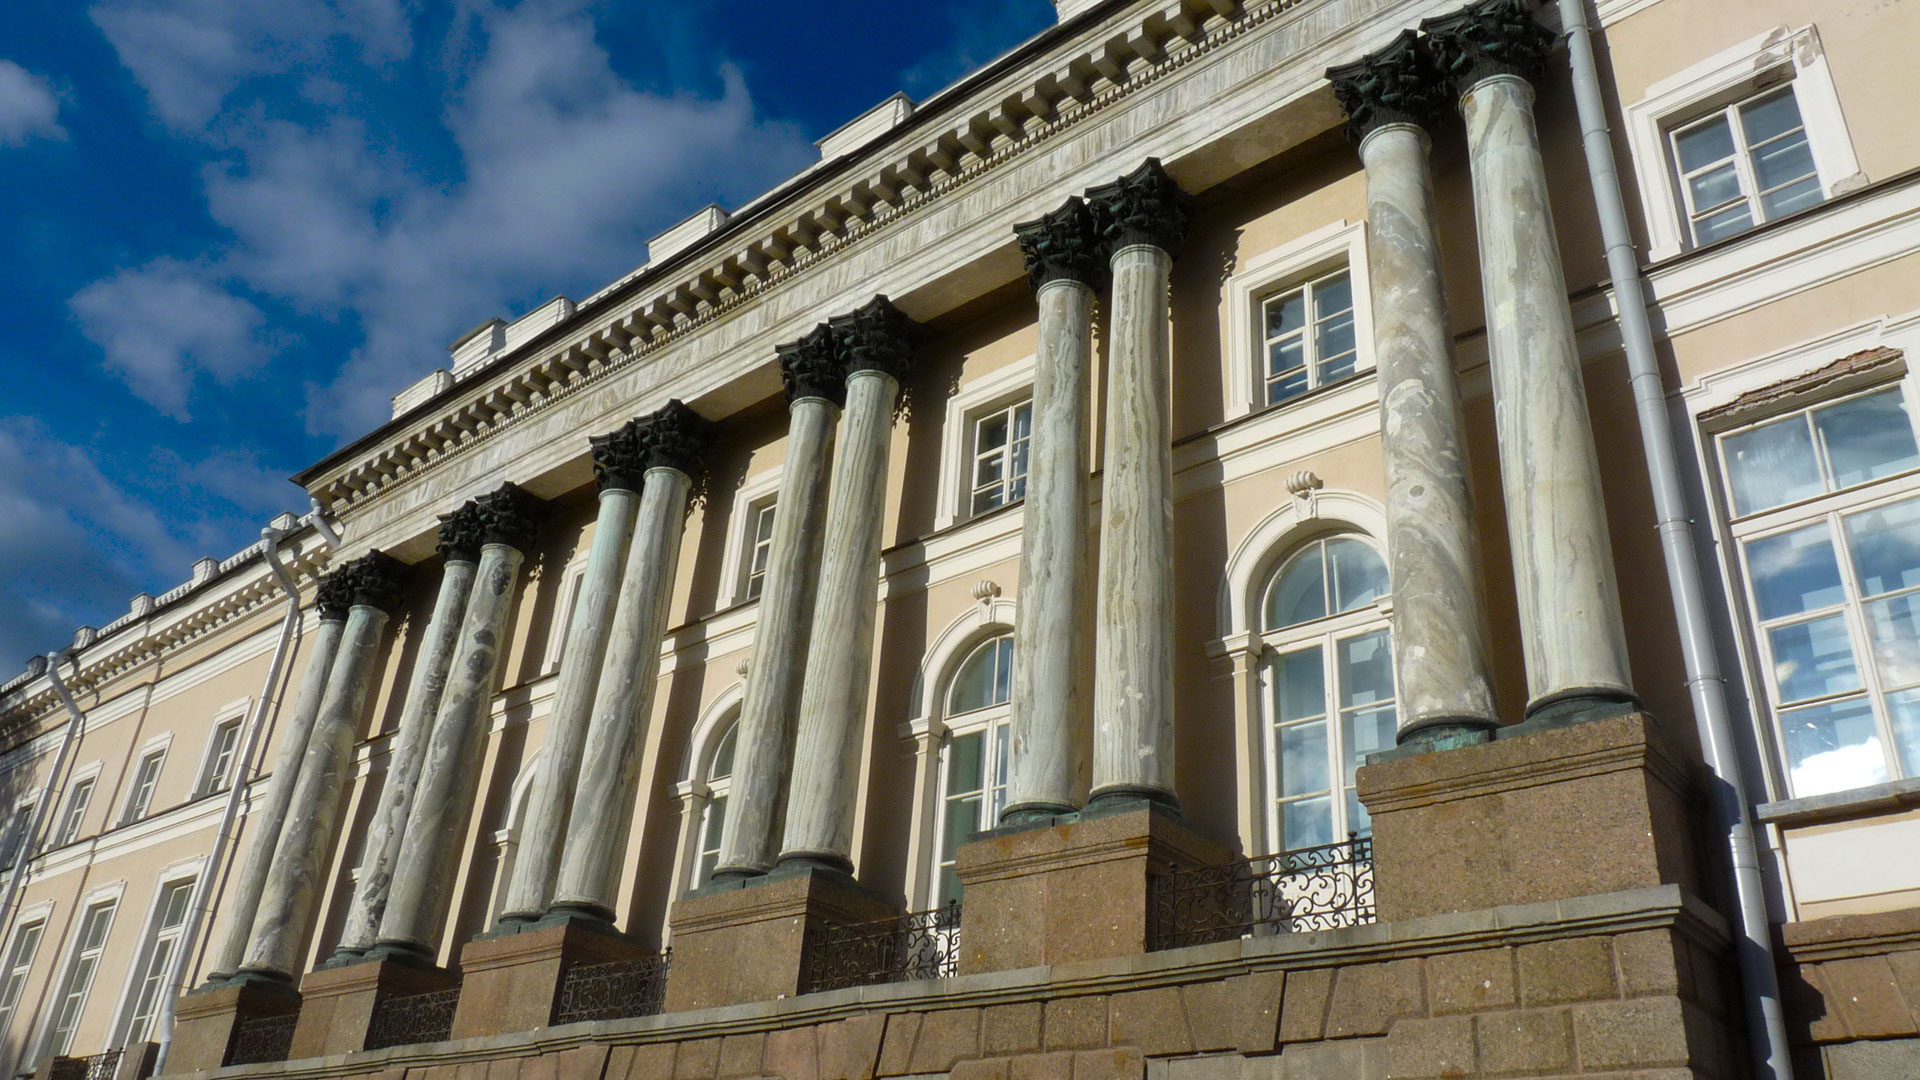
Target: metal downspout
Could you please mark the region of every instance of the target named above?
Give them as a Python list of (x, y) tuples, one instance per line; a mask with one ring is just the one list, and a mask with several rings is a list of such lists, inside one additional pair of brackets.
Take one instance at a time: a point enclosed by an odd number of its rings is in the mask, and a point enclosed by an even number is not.
[(250, 786), (245, 773), (256, 752), (285, 667), (286, 653), (301, 620), (301, 599), (296, 582), (279, 560), (277, 547), (286, 534), (270, 526), (262, 531), (263, 558), (287, 596), (287, 607), (276, 646), (239, 755), (239, 772), (231, 786), (209, 857), (195, 883), (185, 926), (170, 965), (160, 1007), (152, 1029), (158, 1044), (153, 1071), (157, 1075), (163, 1072), (173, 1037), (175, 1001), (184, 988), (187, 967), (196, 948), (202, 928), (210, 916), (209, 897), (221, 870)]
[(70, 716), (70, 722), (53, 766), (44, 785), (30, 826), (22, 837), (0, 906), (0, 928), (10, 927), (19, 891), (25, 879), (28, 865), (34, 856), (34, 847), (50, 813), (59, 779), (64, 772), (73, 747), (84, 730), (85, 718), (59, 674), (58, 667), (63, 659), (78, 667), (69, 650), (63, 649), (47, 656), (47, 674), (53, 689)]
[(1738, 746), (1735, 739), (1677, 459), (1676, 443), (1647, 314), (1645, 294), (1624, 206), (1595, 63), (1584, 0), (1557, 0), (1568, 48), (1575, 99), (1638, 416), (1683, 657), (1702, 753), (1717, 778), (1711, 800), (1728, 845), (1738, 910), (1736, 947), (1753, 1064), (1758, 1080), (1792, 1080), (1793, 1072), (1772, 951), (1771, 929)]

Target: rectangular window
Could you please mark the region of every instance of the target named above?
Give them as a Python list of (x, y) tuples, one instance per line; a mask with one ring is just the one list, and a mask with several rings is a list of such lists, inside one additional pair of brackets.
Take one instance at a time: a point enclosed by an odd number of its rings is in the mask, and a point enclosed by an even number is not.
[(35, 803), (29, 802), (19, 806), (7, 824), (0, 852), (4, 854), (4, 858), (0, 860), (0, 867), (12, 867), (22, 851), (27, 849), (29, 845), (27, 833), (32, 828), (36, 807)]
[(993, 827), (1005, 805), (1007, 777), (1007, 724), (998, 721), (986, 729), (952, 737), (947, 750), (939, 860), (937, 864), (936, 905), (944, 905), (961, 897), (961, 886), (955, 867), (957, 849), (974, 833)]
[(1920, 496), (1920, 448), (1905, 401), (1897, 387), (1871, 391), (1767, 420), (1719, 436), (1738, 552), (1767, 696), (1775, 715), (1791, 795), (1805, 798), (1920, 775)]
[(1824, 201), (1824, 196), (1808, 135), (1791, 83), (1732, 104), (1674, 130), (1669, 135), (1685, 215), (1695, 243), (1704, 245)]
[(746, 599), (755, 599), (760, 596), (768, 563), (776, 509), (775, 504), (770, 501), (750, 509), (751, 530), (747, 554), (743, 594)]
[(57, 1056), (68, 1054), (103, 952), (115, 905), (115, 901), (105, 901), (89, 908), (82, 922), (73, 959), (59, 992), (54, 998), (55, 1018), (49, 1034), (45, 1054)]
[(75, 782), (68, 798), (66, 809), (50, 847), (61, 847), (78, 840), (96, 782), (92, 777)]
[(1358, 355), (1351, 281), (1348, 271), (1344, 269), (1271, 296), (1262, 302), (1265, 403), (1272, 406), (1355, 374)]
[(18, 1005), (44, 930), (44, 922), (34, 922), (21, 927), (16, 933), (12, 946), (7, 955), (4, 972), (0, 972), (0, 1039), (4, 1039), (14, 1013)]
[(237, 717), (221, 723), (215, 730), (209, 749), (207, 761), (200, 784), (197, 789), (201, 796), (212, 794), (224, 790), (230, 782), (241, 729), (241, 719)]
[(138, 766), (135, 779), (121, 824), (129, 824), (140, 820), (146, 816), (150, 808), (165, 756), (165, 750), (154, 750), (142, 758)]
[(1029, 400), (1019, 402), (977, 418), (974, 425), (973, 460), (971, 487), (971, 512), (976, 515), (1023, 499), (1025, 495), (1032, 422), (1032, 406)]
[(143, 951), (145, 960), (139, 969), (138, 981), (133, 989), (133, 1008), (123, 1045), (143, 1042), (149, 1037), (153, 1019), (168, 989), (165, 985), (185, 923), (194, 883), (190, 880), (165, 884)]

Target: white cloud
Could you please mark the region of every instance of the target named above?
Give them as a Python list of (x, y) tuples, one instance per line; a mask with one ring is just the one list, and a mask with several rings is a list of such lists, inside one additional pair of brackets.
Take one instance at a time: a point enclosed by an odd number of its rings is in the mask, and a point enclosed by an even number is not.
[(64, 139), (66, 132), (57, 121), (59, 103), (48, 83), (10, 60), (0, 60), (0, 146), (19, 146), (35, 138)]
[(196, 378), (203, 374), (225, 383), (258, 367), (271, 353), (260, 337), (265, 318), (253, 304), (217, 286), (201, 269), (170, 259), (161, 259), (90, 284), (70, 299), (69, 306), (87, 337), (104, 350), (107, 366), (137, 395), (173, 419), (189, 420), (188, 404)]
[[(250, 0), (182, 0), (138, 6), (107, 0), (92, 15), (163, 115), (217, 153), (203, 174), (209, 210), (235, 240), (214, 267), (222, 278), (312, 315), (355, 320), (365, 338), (337, 370), (310, 387), (306, 425), (317, 434), (354, 435), (386, 419), (389, 396), (446, 360), (445, 344), (479, 320), (566, 289), (592, 289), (641, 262), (646, 236), (709, 200), (743, 200), (798, 169), (814, 156), (811, 144), (797, 128), (761, 121), (739, 73), (722, 69), (717, 95), (642, 93), (618, 77), (597, 37), (591, 10), (556, 0), (526, 0), (514, 7), (462, 2), (442, 38), (414, 43), (409, 6), (393, 0), (360, 0), (357, 8), (384, 13), (362, 25), (312, 3), (260, 5)], [(367, 63), (416, 62), (422, 54), (445, 80), (437, 134), (456, 160), (455, 175), (427, 174), (384, 133), (393, 90)], [(114, 367), (147, 399), (178, 413), (182, 397), (166, 392), (198, 367), (179, 349), (138, 349), (129, 342), (108, 352)], [(244, 108), (246, 79), (286, 75), (320, 118), (297, 123), (283, 110)], [(231, 335), (246, 327), (239, 304), (215, 316)], [(196, 340), (211, 329), (189, 326), (167, 338)]]

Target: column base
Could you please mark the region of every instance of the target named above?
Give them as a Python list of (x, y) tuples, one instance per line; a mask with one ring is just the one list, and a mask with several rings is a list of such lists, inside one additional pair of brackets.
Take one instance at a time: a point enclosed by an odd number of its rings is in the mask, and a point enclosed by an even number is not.
[(1001, 829), (1024, 829), (1045, 826), (1078, 813), (1081, 808), (1067, 803), (1026, 803), (1008, 807), (1002, 811), (997, 827)]
[(376, 1004), (383, 999), (439, 991), (457, 984), (461, 980), (442, 969), (388, 957), (317, 969), (302, 980), (301, 991), (304, 1002), (293, 1037), (290, 1059), (328, 1056), (365, 1050)]
[(1372, 816), (1377, 911), (1381, 922), (1501, 906), (1562, 899), (1677, 883), (1700, 895), (1689, 805), (1698, 787), (1692, 771), (1643, 712), (1588, 721), (1536, 727), (1531, 723), (1503, 729), (1495, 741), (1439, 753), (1374, 755), (1358, 772), (1358, 795)]
[(454, 1040), (529, 1031), (551, 1025), (566, 972), (574, 966), (634, 960), (650, 955), (654, 951), (617, 932), (601, 920), (559, 913), (513, 928), (502, 927), (463, 946), (460, 964), (464, 978), (450, 1037)]
[(171, 1073), (201, 1072), (222, 1067), (226, 1063), (236, 1029), (246, 1021), (297, 1014), (302, 1011), (302, 996), (288, 982), (247, 978), (243, 973), (182, 995), (176, 1004), (174, 1036), (167, 1064)]
[(1402, 756), (1411, 753), (1423, 753), (1447, 750), (1490, 742), (1497, 736), (1498, 724), (1484, 719), (1438, 717), (1413, 725), (1396, 733), (1396, 748), (1369, 756), (1369, 762), (1377, 757)]
[(1177, 797), (1169, 791), (1143, 786), (1115, 785), (1093, 791), (1084, 810), (1079, 813), (1081, 817), (1130, 812), (1150, 806), (1167, 810), (1179, 818), (1180, 808)]
[(840, 872), (805, 866), (791, 873), (775, 873), (754, 879), (751, 885), (696, 892), (672, 905), (673, 967), (667, 986), (665, 1011), (670, 1012), (771, 1000), (804, 992), (807, 937), (823, 926), (881, 920), (897, 914), (899, 909)]
[(1145, 953), (1150, 938), (1151, 878), (1176, 865), (1188, 868), (1232, 861), (1233, 852), (1199, 833), (1176, 812), (1158, 803), (1115, 798), (1089, 805), (1085, 812), (1031, 828), (1005, 827), (983, 833), (957, 850), (956, 868), (964, 889), (959, 965), (960, 974), (1006, 970)]
[(1530, 701), (1525, 710), (1522, 727), (1534, 730), (1624, 715), (1640, 711), (1642, 706), (1635, 696), (1616, 687), (1587, 687), (1564, 690)]

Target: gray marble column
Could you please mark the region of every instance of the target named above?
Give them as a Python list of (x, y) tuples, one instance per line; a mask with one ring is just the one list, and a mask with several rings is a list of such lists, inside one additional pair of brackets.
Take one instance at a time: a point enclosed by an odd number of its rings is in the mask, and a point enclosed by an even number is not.
[(1533, 19), (1526, 0), (1491, 0), (1422, 24), (1437, 62), (1452, 80), (1466, 121), (1502, 478), (1528, 683), (1527, 716), (1559, 717), (1620, 710), (1634, 702), (1597, 459), (1532, 105), (1530, 78), (1540, 76), (1553, 36)]
[(241, 966), (241, 973), (289, 983), (301, 972), (300, 949), (326, 885), (326, 878), (351, 781), (353, 745), (377, 669), (376, 659), (388, 616), (399, 600), (405, 567), (376, 551), (344, 566), (341, 572), (352, 585), (351, 603), (311, 736), (298, 773), (288, 811)]
[(553, 707), (544, 742), (544, 749), (528, 799), (501, 921), (531, 921), (543, 915), (551, 896), (586, 749), (589, 722), (613, 627), (614, 607), (635, 524), (643, 471), (637, 466), (640, 453), (631, 424), (612, 435), (591, 440), (596, 474), (600, 485), (598, 515), (594, 537), (563, 652)]
[(790, 404), (790, 425), (767, 567), (758, 604), (752, 665), (737, 731), (734, 776), (714, 879), (738, 879), (770, 870), (776, 854), (778, 819), (783, 809), (818, 576), (835, 423), (844, 394), (844, 380), (830, 332), (823, 324), (794, 344), (779, 347), (783, 379)]
[(1464, 439), (1465, 432), (1435, 225), (1426, 127), (1444, 110), (1447, 93), (1417, 34), (1410, 30), (1382, 51), (1327, 73), (1349, 117), (1348, 133), (1358, 144), (1367, 179), (1368, 264), (1387, 487), (1386, 512), (1393, 599), (1392, 617), (1399, 744), (1417, 741), (1436, 746), (1485, 741), (1497, 724), (1492, 695), (1484, 598)]
[(586, 745), (549, 911), (576, 914), (607, 923), (614, 918), (655, 691), (690, 490), (712, 438), (712, 426), (677, 399), (636, 424), (641, 434), (632, 466), (644, 470), (637, 521), (611, 623), (612, 634), (586, 735)]
[(351, 602), (351, 586), (347, 576), (337, 571), (320, 581), (316, 601), (320, 616), (303, 681), (280, 742), (265, 804), (252, 815), (253, 836), (231, 895), (225, 936), (210, 966), (209, 981), (218, 981), (237, 973), (242, 963), (292, 800), (299, 773), (320, 710), (330, 671), (336, 658)]
[(1158, 160), (1152, 159), (1118, 182), (1089, 191), (1088, 198), (1111, 250), (1112, 300), (1098, 582), (1096, 588), (1093, 801), (1145, 800), (1175, 808), (1173, 647), (1174, 601), (1171, 465), (1169, 281), (1173, 255), (1194, 212), (1193, 200), (1161, 169)]
[(1038, 338), (1021, 546), (1019, 605), (1012, 659), (1007, 803), (999, 821), (1010, 824), (1073, 812), (1084, 796), (1086, 752), (1082, 736), (1087, 698), (1082, 683), (1093, 585), (1090, 559), (1089, 438), (1094, 290), (1106, 281), (1109, 258), (1092, 215), (1082, 200), (1076, 197), (1038, 221), (1015, 226), (1038, 307)]
[(524, 552), (533, 544), (543, 505), (510, 483), (475, 502), (482, 546), (475, 579), (451, 663), (449, 681), (434, 720), (419, 781), (372, 955), (396, 955), (432, 963), (453, 901), (452, 892), (475, 800), (489, 723), (493, 686)]
[(816, 866), (852, 873), (853, 831), (867, 713), (893, 413), (899, 394), (899, 379), (909, 365), (916, 326), (881, 296), (851, 315), (829, 321), (846, 372), (846, 407), (835, 457), (811, 639), (800, 706), (796, 746), (780, 862), (785, 865)]
[(387, 766), (377, 806), (367, 830), (355, 892), (334, 960), (343, 962), (361, 955), (375, 943), (425, 756), (427, 739), (446, 687), (460, 627), (476, 573), (479, 546), (472, 505), (442, 519), (439, 548), (445, 562), (431, 621), (427, 624)]

